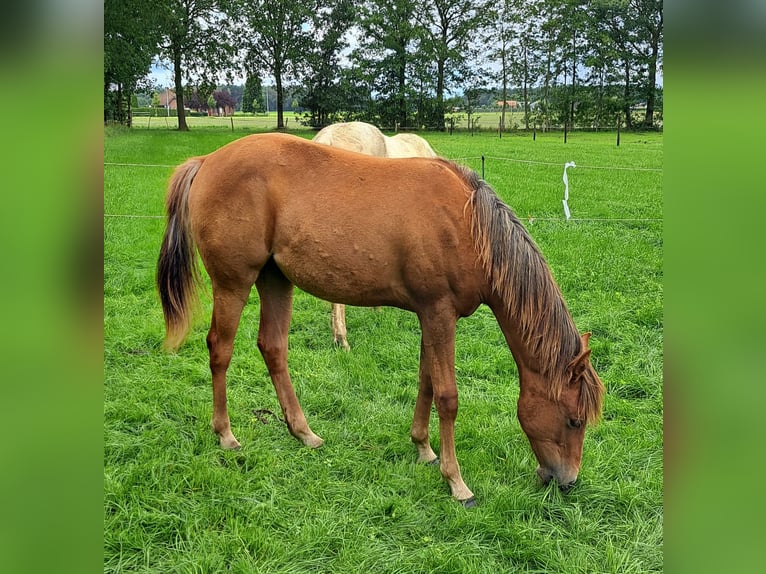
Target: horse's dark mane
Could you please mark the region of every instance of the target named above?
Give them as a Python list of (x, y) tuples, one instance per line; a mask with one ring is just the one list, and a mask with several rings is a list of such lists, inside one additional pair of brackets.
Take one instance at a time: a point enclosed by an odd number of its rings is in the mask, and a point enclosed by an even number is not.
[[(512, 209), (501, 200), (487, 183), (471, 170), (457, 165), (470, 190), (471, 229), (478, 255), (493, 290), (505, 304), (507, 316), (519, 328), (522, 341), (536, 361), (541, 374), (551, 382), (550, 392), (551, 398), (558, 398), (565, 385), (571, 383), (571, 375), (567, 376), (568, 366), (582, 350), (582, 342), (560, 291), (541, 252)], [(580, 398), (580, 410), (586, 420), (594, 420), (600, 412), (602, 386), (591, 366), (583, 373)]]

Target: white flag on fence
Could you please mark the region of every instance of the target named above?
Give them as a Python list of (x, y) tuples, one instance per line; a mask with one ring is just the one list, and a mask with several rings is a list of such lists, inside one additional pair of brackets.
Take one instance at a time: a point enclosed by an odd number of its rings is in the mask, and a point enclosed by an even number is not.
[(567, 162), (564, 167), (563, 178), (565, 189), (563, 203), (564, 212), (567, 220), (569, 220), (571, 216), (568, 204), (569, 192), (567, 170), (567, 168), (572, 167), (576, 167), (575, 162)]

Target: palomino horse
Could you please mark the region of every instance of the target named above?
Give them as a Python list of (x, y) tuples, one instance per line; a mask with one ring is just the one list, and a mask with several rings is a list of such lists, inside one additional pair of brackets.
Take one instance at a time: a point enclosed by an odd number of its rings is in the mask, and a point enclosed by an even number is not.
[(429, 418), (433, 402), (438, 413), (441, 450), (440, 470), (454, 497), (470, 507), (474, 494), (463, 481), (455, 452), (454, 426), (459, 403), (455, 377), (455, 339), (457, 318), (471, 315), (482, 302), (492, 310), (518, 366), (520, 386), (517, 415), (539, 463), (537, 473), (545, 483), (553, 479), (565, 490), (578, 476), (586, 424), (599, 418), (604, 388), (590, 362), (589, 334), (580, 336), (542, 254), (510, 208), (476, 174), (444, 159), (391, 159), (371, 157), (309, 142), (284, 133), (245, 136), (206, 156), (189, 159), (173, 172), (166, 201), (168, 221), (159, 257), (157, 278), (166, 324), (165, 347), (176, 349), (187, 333), (196, 299), (196, 248), (212, 282), (213, 310), (207, 341), (213, 385), (213, 427), (223, 448), (240, 447), (231, 429), (226, 400), (226, 375), (241, 314), (254, 283), (261, 299), (258, 347), (266, 363), (290, 433), (307, 445), (316, 448), (324, 442), (309, 427), (293, 388), (287, 365), (288, 332), (291, 319), (293, 284), (324, 300), (363, 306), (390, 305), (417, 313), (422, 332), (418, 391), (410, 434), (422, 463), (438, 460), (429, 443)]
[[(375, 126), (367, 123), (355, 121), (331, 124), (319, 131), (313, 139), (314, 142), (378, 157), (400, 158), (409, 157), (436, 157), (436, 154), (425, 139), (413, 134), (397, 134), (391, 137), (386, 136)], [(347, 351), (350, 350), (347, 335), (345, 308), (344, 304), (332, 303), (331, 321), (334, 343)]]
[(436, 157), (436, 153), (424, 139), (414, 134), (397, 134), (391, 137), (386, 136), (374, 125), (356, 121), (336, 123), (325, 127), (314, 136), (313, 141), (317, 143), (378, 157), (400, 158), (409, 157)]

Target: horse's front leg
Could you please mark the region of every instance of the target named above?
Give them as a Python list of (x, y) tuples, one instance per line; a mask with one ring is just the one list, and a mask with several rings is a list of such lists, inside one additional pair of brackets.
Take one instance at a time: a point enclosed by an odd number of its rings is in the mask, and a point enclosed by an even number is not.
[(419, 315), (422, 330), (421, 363), (421, 379), (425, 377), (430, 380), (433, 393), (433, 398), (439, 418), (440, 438), (440, 453), (441, 457), (440, 472), (449, 485), (453, 497), (466, 506), (473, 506), (475, 502), (474, 495), (463, 481), (455, 452), (454, 427), (458, 409), (458, 396), (455, 375), (455, 366), (454, 362), (455, 348), (456, 315), (448, 310), (440, 312), (436, 311)]
[(421, 342), (421, 349), (419, 375), (419, 388), (410, 432), (411, 438), (417, 449), (418, 453), (417, 463), (423, 463), (434, 464), (438, 462), (438, 458), (431, 447), (429, 437), (429, 425), (431, 408), (433, 401), (433, 389), (429, 371), (424, 367), (425, 363), (424, 359), (425, 355), (424, 347)]
[(272, 261), (262, 269), (256, 282), (256, 286), (260, 297), (261, 309), (258, 339), (258, 346), (266, 364), (290, 433), (308, 446), (315, 448), (322, 445), (323, 440), (311, 431), (294, 390), (288, 370), (287, 359), (288, 332), (291, 319), (293, 286)]

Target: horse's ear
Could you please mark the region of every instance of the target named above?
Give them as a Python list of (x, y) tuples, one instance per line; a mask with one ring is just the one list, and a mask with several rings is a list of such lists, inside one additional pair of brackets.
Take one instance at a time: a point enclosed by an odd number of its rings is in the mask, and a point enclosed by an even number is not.
[[(577, 381), (584, 372), (588, 366), (591, 353), (591, 349), (585, 348), (588, 339), (583, 336), (583, 340), (584, 346), (580, 353), (572, 360), (568, 366), (568, 371), (571, 372), (571, 382)], [(589, 337), (589, 333), (586, 335)]]
[(588, 348), (588, 344), (591, 337), (591, 332), (585, 332), (580, 336), (584, 350)]

